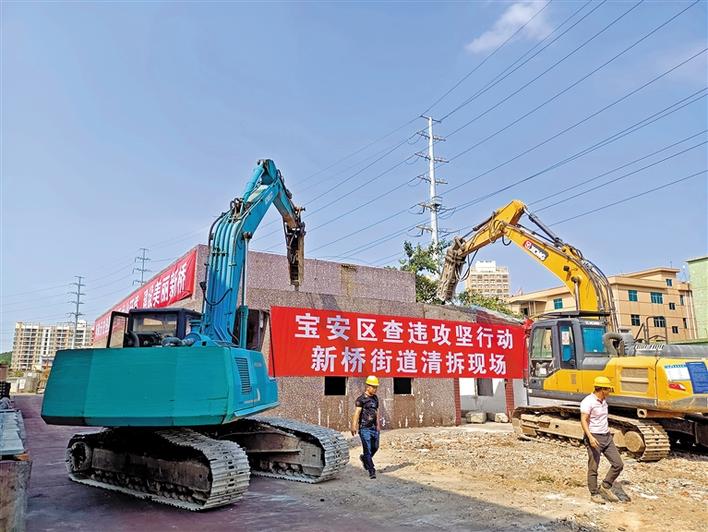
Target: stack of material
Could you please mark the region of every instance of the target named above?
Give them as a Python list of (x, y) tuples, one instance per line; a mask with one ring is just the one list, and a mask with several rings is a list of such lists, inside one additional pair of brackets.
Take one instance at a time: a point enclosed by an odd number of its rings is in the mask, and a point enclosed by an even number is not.
[(14, 410), (1, 410), (0, 415), (0, 530), (24, 531), (27, 502), (27, 489), (31, 468), (31, 462), (26, 452), (26, 440), (24, 424), (21, 412)]
[(7, 457), (12, 457), (24, 454), (26, 450), (25, 443), (26, 438), (24, 424), (21, 412), (16, 410), (0, 410), (0, 455), (4, 459)]

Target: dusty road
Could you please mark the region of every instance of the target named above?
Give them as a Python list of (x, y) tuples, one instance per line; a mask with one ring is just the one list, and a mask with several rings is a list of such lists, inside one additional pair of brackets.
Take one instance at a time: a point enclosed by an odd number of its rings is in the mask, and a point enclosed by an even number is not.
[[(373, 515), (387, 515), (404, 526), (459, 529), (505, 529), (512, 526), (537, 530), (683, 530), (706, 530), (708, 525), (708, 457), (673, 455), (659, 463), (643, 463), (624, 457), (625, 468), (620, 478), (622, 488), (632, 499), (630, 503), (600, 505), (590, 502), (585, 483), (586, 450), (554, 443), (520, 441), (514, 436), (509, 425), (466, 426), (455, 428), (407, 429), (384, 433), (378, 464), (384, 474), (374, 482), (365, 477), (362, 470), (347, 488), (326, 487), (330, 502), (346, 508), (346, 500), (353, 497), (359, 507), (369, 508)], [(351, 462), (356, 463), (358, 456), (358, 449), (352, 449)], [(604, 459), (601, 474), (608, 468)], [(550, 519), (545, 524), (540, 518)]]
[(628, 460), (622, 478), (624, 490), (634, 499), (631, 503), (599, 506), (590, 502), (584, 484), (585, 450), (548, 443), (517, 441), (509, 425), (464, 426), (457, 428), (408, 429), (384, 432), (377, 460), (380, 475), (371, 481), (358, 463), (359, 447), (352, 447), (350, 464), (340, 479), (317, 485), (253, 478), (250, 489), (242, 501), (232, 506), (201, 513), (188, 512), (69, 482), (63, 464), (64, 447), (74, 428), (46, 426), (38, 415), (41, 397), (18, 397), (18, 405), (24, 412), (33, 467), (30, 485), (27, 530), (31, 531), (113, 531), (274, 530), (343, 531), (367, 529), (378, 530), (704, 530), (708, 519), (708, 457), (673, 456), (659, 463), (646, 464)]

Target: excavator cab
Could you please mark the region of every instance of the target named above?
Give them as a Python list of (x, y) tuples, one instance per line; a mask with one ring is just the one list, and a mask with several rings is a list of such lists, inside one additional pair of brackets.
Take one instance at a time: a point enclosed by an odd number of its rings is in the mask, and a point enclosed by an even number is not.
[(181, 308), (163, 308), (159, 309), (132, 309), (127, 313), (113, 311), (110, 318), (109, 332), (106, 343), (108, 348), (147, 347), (160, 346), (163, 339), (170, 337), (182, 339), (191, 331), (191, 321), (201, 319), (201, 313), (189, 309)]
[(603, 342), (607, 329), (606, 323), (599, 320), (585, 319), (584, 313), (568, 313), (548, 314), (537, 320), (532, 326), (528, 342), (529, 368), (526, 383), (532, 395), (540, 397), (556, 398), (557, 392), (568, 393), (583, 393), (582, 370), (601, 370), (606, 366), (610, 356)]
[[(163, 308), (159, 309), (133, 309), (126, 313), (115, 311), (111, 313), (109, 331), (105, 347), (112, 348), (145, 347), (160, 346), (165, 338), (177, 338), (181, 340), (187, 336), (191, 330), (193, 322), (201, 319), (201, 313), (186, 308)], [(250, 350), (261, 351), (266, 331), (269, 321), (269, 311), (249, 309), (246, 334), (247, 333), (246, 348)], [(235, 319), (235, 335), (237, 339), (240, 335), (240, 321)]]

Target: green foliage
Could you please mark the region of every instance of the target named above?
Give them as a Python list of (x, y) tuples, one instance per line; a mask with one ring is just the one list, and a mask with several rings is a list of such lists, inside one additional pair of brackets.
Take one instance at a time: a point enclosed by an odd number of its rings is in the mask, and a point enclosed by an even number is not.
[(418, 243), (415, 247), (407, 240), (404, 244), (404, 251), (405, 257), (399, 260), (400, 265), (399, 270), (410, 272), (415, 275), (416, 293), (416, 301), (425, 303), (442, 304), (442, 301), (437, 298), (436, 294), (441, 267), (439, 262), (435, 258), (436, 250), (439, 257), (442, 257), (444, 248), (448, 246), (446, 242), (440, 242), (436, 249), (432, 244), (426, 247), (421, 247)]
[(13, 352), (10, 351), (6, 352), (0, 353), (0, 364), (5, 364), (9, 365), (11, 361), (12, 357), (12, 353)]
[(468, 306), (475, 305), (516, 317), (521, 317), (520, 315), (513, 312), (507, 303), (497, 297), (491, 296), (485, 296), (477, 292), (466, 290), (456, 295), (456, 302), (462, 306)]
[[(449, 243), (441, 241), (436, 249), (432, 244), (424, 248), (419, 245), (414, 246), (407, 240), (404, 244), (404, 258), (399, 260), (400, 270), (414, 273), (416, 286), (416, 301), (431, 304), (444, 304), (441, 300), (436, 297), (445, 249)], [(464, 306), (475, 305), (516, 317), (520, 317), (512, 312), (508, 304), (496, 297), (488, 297), (475, 292), (464, 291), (456, 296), (455, 303)], [(440, 260), (435, 259), (436, 250)]]

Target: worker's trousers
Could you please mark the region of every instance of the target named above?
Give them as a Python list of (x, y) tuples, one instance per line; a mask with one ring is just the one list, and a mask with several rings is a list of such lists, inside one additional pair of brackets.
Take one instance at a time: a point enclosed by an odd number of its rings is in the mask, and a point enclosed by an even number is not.
[(593, 434), (599, 444), (598, 448), (592, 447), (586, 437), (585, 442), (588, 454), (588, 467), (587, 480), (590, 493), (594, 495), (598, 493), (598, 469), (601, 453), (607, 458), (611, 466), (604, 479), (602, 485), (607, 489), (611, 488), (613, 484), (623, 469), (624, 466), (618, 450), (614, 443), (611, 433), (603, 434)]
[(379, 431), (375, 428), (360, 428), (359, 433), (362, 444), (363, 452), (363, 460), (367, 470), (370, 472), (375, 472), (375, 468), (373, 458), (379, 447)]

